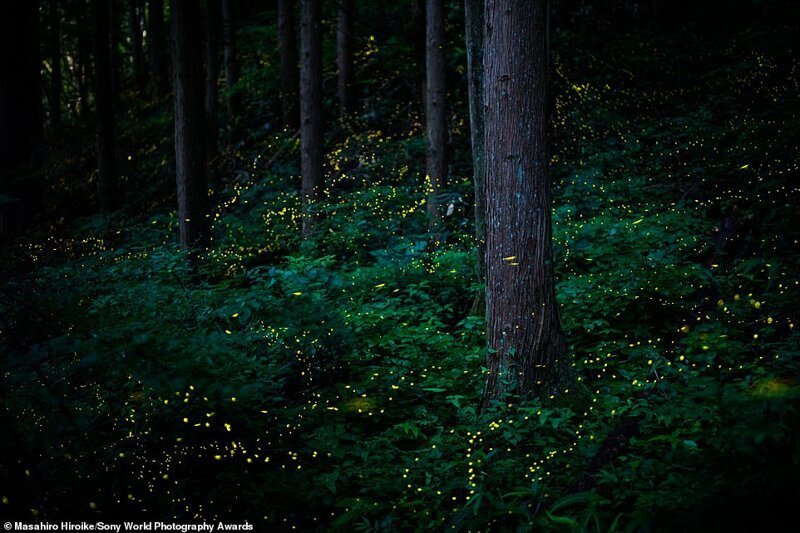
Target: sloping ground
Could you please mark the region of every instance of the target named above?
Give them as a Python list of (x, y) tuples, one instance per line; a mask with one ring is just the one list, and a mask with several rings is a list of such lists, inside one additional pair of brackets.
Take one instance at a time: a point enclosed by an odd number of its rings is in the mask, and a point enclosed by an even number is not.
[[(453, 180), (449, 245), (427, 252), (419, 161), (423, 144), (418, 136), (367, 130), (352, 135), (330, 154), (332, 184), (314, 240), (300, 243), (293, 167), (282, 162), (296, 150), (296, 139), (255, 129), (240, 146), (229, 188), (218, 192), (214, 244), (204, 261), (193, 267), (175, 248), (175, 216), (156, 209), (145, 218), (83, 219), (63, 239), (33, 240), (7, 262), (0, 303), (3, 320), (2, 445), (3, 504), (11, 515), (30, 518), (111, 520), (119, 517), (266, 523), (275, 528), (438, 529), (505, 529), (532, 524), (541, 529), (738, 529), (776, 523), (799, 497), (800, 355), (796, 330), (798, 289), (798, 64), (790, 27), (706, 35), (694, 28), (670, 37), (623, 35), (606, 44), (566, 33), (559, 44), (554, 150), (556, 251), (562, 319), (571, 345), (576, 385), (560, 399), (505, 406), (479, 416), (474, 412), (482, 384), (483, 320), (470, 314), (475, 293), (468, 180)], [(147, 146), (142, 174), (169, 172)]]

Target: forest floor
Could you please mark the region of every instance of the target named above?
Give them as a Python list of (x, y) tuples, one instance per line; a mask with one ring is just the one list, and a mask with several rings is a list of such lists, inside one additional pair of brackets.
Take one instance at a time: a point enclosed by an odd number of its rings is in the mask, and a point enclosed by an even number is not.
[[(2, 362), (2, 515), (54, 520), (130, 518), (251, 522), (281, 529), (506, 529), (533, 525), (540, 530), (745, 529), (780, 521), (800, 496), (800, 349), (797, 332), (800, 261), (798, 64), (791, 24), (752, 25), (717, 34), (699, 31), (619, 33), (611, 41), (562, 32), (558, 40), (553, 172), (557, 290), (576, 384), (562, 397), (504, 405), (476, 413), (483, 381), (484, 323), (472, 308), (481, 287), (475, 283), (470, 179), (464, 116), (453, 119), (453, 173), (445, 200), (452, 205), (446, 244), (431, 252), (427, 244), (422, 171), (424, 143), (417, 124), (393, 121), (414, 111), (390, 99), (384, 117), (338, 126), (329, 138), (328, 187), (312, 239), (299, 239), (297, 137), (244, 120), (231, 132), (222, 186), (215, 189), (214, 241), (196, 263), (177, 250), (168, 102), (128, 109), (121, 125), (127, 207), (107, 218), (74, 211), (63, 220), (53, 214), (87, 193), (92, 160), (73, 145), (51, 158), (51, 216), (0, 262), (0, 339), (8, 353)], [(259, 94), (251, 91), (250, 117), (260, 113)]]

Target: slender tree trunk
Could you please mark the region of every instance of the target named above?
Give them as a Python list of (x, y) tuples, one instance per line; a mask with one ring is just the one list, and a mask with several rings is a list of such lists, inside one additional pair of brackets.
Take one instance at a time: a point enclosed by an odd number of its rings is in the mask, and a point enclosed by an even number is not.
[(62, 119), (61, 105), (62, 101), (62, 82), (61, 55), (60, 14), (57, 0), (50, 0), (49, 5), (50, 32), (49, 35), (49, 53), (51, 65), (50, 91), (49, 98), (50, 120), (51, 129), (54, 131), (60, 130)]
[(301, 142), (301, 155), (303, 215), (302, 233), (304, 237), (308, 235), (313, 224), (313, 217), (310, 211), (311, 205), (319, 199), (322, 187), (323, 173), (322, 132), (322, 67), (321, 18), (321, 0), (301, 0), (301, 59), (300, 82)]
[(299, 123), (298, 104), (299, 84), (298, 60), (295, 27), (294, 0), (278, 0), (278, 22), (280, 66), (281, 77), (280, 84), (280, 91), (283, 125), (291, 131), (297, 130)]
[(133, 74), (136, 87), (140, 92), (143, 91), (146, 85), (146, 71), (144, 67), (143, 39), (142, 32), (142, 5), (141, 0), (130, 0), (128, 5), (129, 9), (129, 24), (131, 35), (131, 52), (133, 64)]
[(446, 146), (447, 140), (445, 94), (445, 78), (443, 0), (429, 0), (427, 4), (426, 21), (426, 127), (427, 148), (426, 153), (426, 169), (429, 189), (428, 200), (428, 210), (429, 228), (432, 233), (437, 233), (441, 230), (442, 218), (439, 208), (439, 196), (444, 185), (447, 171), (447, 159)]
[(109, 37), (109, 0), (93, 0), (94, 27), (95, 89), (97, 141), (98, 175), (98, 197), (102, 212), (109, 212), (117, 206), (117, 190), (118, 186), (116, 170), (115, 153), (115, 123), (114, 119), (112, 65)]
[(414, 59), (417, 66), (416, 72), (417, 72), (416, 82), (419, 92), (419, 101), (423, 103), (423, 108), (426, 100), (426, 76), (425, 72), (426, 54), (426, 15), (425, 0), (411, 0), (411, 7), (410, 12), (411, 26), (410, 37), (412, 41)]
[(206, 85), (205, 96), (205, 107), (207, 134), (207, 152), (209, 164), (209, 181), (216, 186), (219, 182), (218, 161), (218, 89), (219, 67), (219, 49), (221, 30), (221, 13), (219, 0), (207, 0), (205, 18), (205, 81)]
[(75, 107), (79, 117), (85, 118), (89, 110), (88, 94), (91, 83), (91, 47), (90, 40), (87, 36), (88, 28), (91, 27), (91, 19), (82, 13), (76, 16), (80, 24), (77, 30), (77, 56), (78, 68), (76, 69), (78, 94), (78, 103)]
[(3, 14), (0, 18), (0, 194), (6, 193), (15, 200), (0, 204), (0, 229), (3, 242), (8, 242), (26, 227), (40, 193), (40, 188), (35, 177), (31, 175), (36, 166), (43, 133), (40, 74), (41, 62), (38, 37), (39, 28), (38, 1), (20, 1), (4, 3)]
[(200, 3), (196, 0), (172, 0), (173, 38), (174, 127), (178, 210), (181, 246), (187, 249), (193, 249), (204, 245), (208, 242), (210, 223), (208, 208), (206, 144), (206, 130), (204, 122), (204, 74), (201, 50), (203, 45)]
[(241, 97), (240, 92), (234, 89), (239, 79), (239, 68), (236, 53), (236, 31), (237, 27), (236, 12), (236, 7), (233, 0), (222, 0), (223, 37), (224, 43), (224, 54), (226, 85), (228, 92), (228, 111), (231, 116), (238, 116), (241, 112)]
[(163, 0), (150, 0), (148, 11), (148, 29), (147, 33), (150, 75), (150, 91), (152, 97), (157, 98), (164, 96), (168, 91), (167, 54), (166, 49), (167, 45), (164, 24), (164, 7)]
[(354, 109), (354, 88), (353, 51), (353, 13), (354, 5), (353, 0), (341, 0), (339, 4), (339, 11), (337, 27), (337, 35), (338, 99), (342, 115), (349, 115)]
[(484, 397), (484, 406), (492, 399), (502, 399), (506, 392), (517, 392), (524, 396), (554, 394), (565, 381), (565, 344), (555, 297), (550, 202), (550, 180), (547, 169), (545, 0), (487, 0), (484, 66), (484, 80), (487, 225), (487, 328), (488, 352), (486, 366), (489, 371)]
[(112, 89), (115, 103), (119, 102), (119, 96), (121, 89), (121, 81), (122, 59), (120, 51), (121, 37), (121, 16), (122, 18), (121, 7), (113, 0), (109, 2), (110, 8), (110, 38)]
[(475, 224), (475, 233), (477, 249), (477, 276), (480, 283), (485, 282), (485, 243), (486, 235), (485, 168), (484, 151), (483, 60), (484, 0), (465, 0), (465, 16), (468, 90), (473, 169)]

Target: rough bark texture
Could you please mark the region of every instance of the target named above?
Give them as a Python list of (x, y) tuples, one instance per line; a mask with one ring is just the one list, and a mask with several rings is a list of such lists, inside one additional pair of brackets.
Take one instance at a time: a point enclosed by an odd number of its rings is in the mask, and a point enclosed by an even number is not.
[(237, 24), (236, 17), (236, 7), (233, 0), (222, 0), (223, 37), (224, 43), (224, 54), (226, 85), (228, 90), (228, 98), (227, 102), (229, 114), (233, 116), (240, 114), (241, 110), (241, 94), (231, 89), (238, 83), (239, 77), (239, 68), (236, 53), (236, 28)]
[(151, 95), (155, 97), (160, 97), (165, 95), (168, 91), (166, 42), (166, 38), (164, 26), (164, 7), (163, 0), (150, 0), (148, 14), (148, 29), (147, 33), (150, 77), (150, 85)]
[(446, 146), (447, 140), (445, 96), (444, 28), (443, 11), (443, 0), (428, 0), (426, 15), (426, 137), (427, 142), (426, 157), (426, 171), (429, 182), (428, 207), (429, 228), (433, 232), (438, 232), (441, 228), (441, 214), (439, 210), (439, 196), (445, 180), (447, 169)]
[(485, 282), (486, 222), (484, 140), (483, 67), (484, 0), (465, 0), (465, 35), (467, 59), (467, 73), (473, 171), (475, 224), (475, 233), (477, 249), (477, 274), (479, 282)]
[(281, 74), (280, 93), (283, 125), (290, 130), (297, 130), (299, 123), (298, 103), (299, 91), (299, 80), (297, 47), (295, 29), (295, 21), (294, 0), (278, 0), (278, 19), (280, 70)]
[(198, 248), (208, 241), (210, 222), (208, 211), (206, 144), (206, 130), (204, 122), (204, 76), (201, 51), (203, 46), (200, 5), (196, 0), (172, 0), (173, 34), (174, 127), (178, 210), (181, 245), (187, 249)]
[(300, 73), (301, 149), (302, 193), (304, 217), (302, 227), (303, 236), (307, 236), (313, 224), (313, 218), (310, 212), (310, 205), (319, 199), (322, 186), (323, 170), (322, 135), (322, 52), (320, 16), (321, 0), (301, 0), (301, 66)]
[(142, 34), (142, 5), (141, 0), (131, 0), (128, 5), (129, 9), (129, 23), (131, 47), (131, 53), (133, 64), (133, 76), (137, 88), (140, 92), (145, 88), (146, 82), (146, 71), (144, 67), (143, 39)]
[(57, 130), (61, 127), (62, 117), (61, 109), (62, 93), (62, 80), (60, 34), (60, 15), (57, 0), (50, 0), (49, 5), (49, 12), (50, 28), (48, 44), (51, 67), (51, 73), (49, 99), (50, 126), (53, 131)]
[(98, 171), (98, 196), (101, 210), (105, 212), (113, 210), (118, 202), (118, 187), (115, 157), (115, 133), (113, 80), (112, 71), (112, 63), (109, 39), (109, 0), (93, 0), (94, 27), (95, 89)]
[(219, 175), (217, 162), (218, 156), (218, 132), (219, 128), (218, 117), (219, 108), (218, 103), (219, 53), (219, 48), (221, 32), (221, 13), (219, 0), (206, 0), (205, 23), (205, 102), (207, 153), (209, 164), (209, 181), (216, 185), (219, 181)]
[(0, 202), (0, 235), (4, 243), (9, 242), (27, 226), (32, 204), (38, 200), (39, 186), (31, 175), (35, 167), (42, 136), (42, 118), (40, 74), (41, 60), (38, 47), (38, 1), (4, 3), (0, 26), (0, 194), (6, 194), (14, 200)]
[(339, 4), (339, 10), (337, 26), (337, 53), (338, 81), (337, 90), (340, 110), (343, 115), (349, 115), (354, 109), (354, 90), (353, 51), (353, 0), (341, 0)]
[(525, 396), (550, 394), (559, 389), (563, 379), (565, 345), (555, 297), (551, 234), (550, 179), (547, 171), (545, 0), (487, 0), (485, 22), (484, 83), (487, 222), (487, 328), (488, 352), (486, 365), (489, 370), (483, 404), (513, 391)]

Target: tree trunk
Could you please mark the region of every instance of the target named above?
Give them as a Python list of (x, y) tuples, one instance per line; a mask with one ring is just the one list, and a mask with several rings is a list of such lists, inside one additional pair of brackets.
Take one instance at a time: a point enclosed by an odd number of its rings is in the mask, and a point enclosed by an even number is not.
[(49, 5), (50, 32), (49, 35), (49, 53), (51, 65), (51, 74), (49, 100), (50, 122), (51, 130), (55, 132), (60, 129), (62, 120), (61, 106), (62, 94), (61, 46), (60, 23), (60, 15), (57, 0), (50, 0)]
[(3, 242), (8, 242), (26, 227), (39, 195), (40, 188), (32, 175), (37, 159), (42, 137), (42, 116), (40, 74), (41, 62), (38, 37), (39, 22), (37, 1), (17, 1), (4, 4), (3, 15), (0, 19), (0, 194), (5, 193), (14, 199), (0, 204), (0, 232)]
[(221, 31), (221, 14), (219, 0), (208, 0), (206, 4), (205, 23), (205, 61), (206, 65), (205, 76), (206, 87), (205, 92), (205, 110), (207, 133), (207, 153), (209, 164), (209, 181), (216, 186), (219, 182), (218, 161), (218, 89), (219, 67), (219, 47)]
[(487, 0), (486, 5), (484, 79), (487, 224), (486, 286), (488, 352), (486, 366), (489, 370), (483, 404), (512, 392), (527, 396), (535, 395), (544, 396), (555, 393), (565, 381), (565, 344), (555, 299), (550, 208), (550, 180), (547, 170), (545, 0)]
[(121, 37), (121, 15), (120, 6), (114, 1), (109, 1), (110, 11), (110, 47), (112, 87), (114, 102), (118, 102), (121, 89), (121, 81), (122, 59), (120, 51)]
[(321, 0), (301, 0), (301, 59), (300, 82), (301, 142), (301, 156), (303, 215), (302, 235), (307, 237), (313, 224), (313, 217), (310, 211), (312, 204), (318, 200), (321, 192), (323, 174), (322, 133), (322, 52), (320, 15), (321, 7)]
[(102, 212), (109, 212), (117, 206), (117, 181), (115, 157), (115, 123), (114, 119), (112, 65), (109, 38), (109, 2), (105, 0), (93, 0), (94, 26), (95, 90), (97, 142), (98, 173), (98, 197)]
[(164, 7), (163, 0), (150, 0), (148, 12), (148, 29), (147, 33), (150, 75), (150, 89), (152, 97), (157, 98), (164, 96), (168, 91), (166, 43), (166, 38), (164, 26)]
[(239, 79), (239, 69), (236, 54), (236, 7), (233, 0), (222, 0), (223, 37), (224, 43), (224, 54), (226, 85), (228, 92), (228, 111), (231, 116), (238, 116), (241, 112), (241, 97), (240, 92), (234, 89)]
[(76, 81), (78, 92), (78, 100), (75, 109), (79, 117), (84, 118), (89, 111), (89, 104), (88, 100), (89, 88), (91, 84), (91, 46), (89, 38), (87, 36), (88, 28), (91, 27), (91, 22), (87, 16), (83, 13), (79, 13), (76, 18), (79, 24), (76, 29), (77, 37), (77, 67), (75, 70), (77, 78)]
[(485, 279), (485, 261), (486, 217), (485, 189), (484, 133), (483, 84), (483, 56), (484, 0), (465, 0), (465, 17), (468, 91), (472, 155), (473, 165), (475, 233), (477, 252), (477, 275), (479, 283), (483, 283)]
[(201, 50), (203, 45), (200, 4), (195, 0), (172, 0), (173, 38), (174, 127), (178, 210), (181, 246), (186, 249), (194, 249), (205, 245), (208, 241), (210, 222), (208, 210), (206, 143), (206, 130), (204, 122), (204, 74)]
[[(410, 37), (412, 43), (414, 60), (417, 67), (415, 71), (416, 75), (415, 83), (418, 87), (418, 95), (413, 95), (418, 98), (424, 109), (424, 103), (426, 99), (426, 76), (425, 72), (426, 50), (426, 40), (425, 36), (426, 18), (425, 0), (411, 0), (410, 18), (411, 22)], [(413, 98), (416, 104), (417, 98)]]
[(447, 171), (446, 147), (447, 139), (445, 97), (444, 26), (443, 13), (443, 0), (429, 0), (427, 4), (426, 21), (426, 135), (427, 142), (426, 159), (426, 168), (429, 192), (427, 201), (430, 232), (437, 234), (441, 231), (442, 217), (439, 208), (439, 199)]
[(353, 30), (353, 0), (340, 0), (337, 31), (338, 99), (342, 115), (348, 115), (353, 111), (354, 103), (354, 96), (353, 47), (352, 40)]
[(129, 26), (131, 34), (131, 52), (133, 63), (133, 75), (136, 87), (140, 91), (144, 90), (146, 83), (146, 72), (144, 68), (143, 40), (142, 35), (142, 20), (141, 16), (142, 10), (142, 5), (140, 0), (129, 0)]
[(283, 125), (292, 132), (298, 128), (299, 120), (297, 100), (299, 93), (299, 83), (298, 60), (295, 29), (294, 0), (278, 0), (278, 22), (280, 66), (281, 72), (280, 91)]

